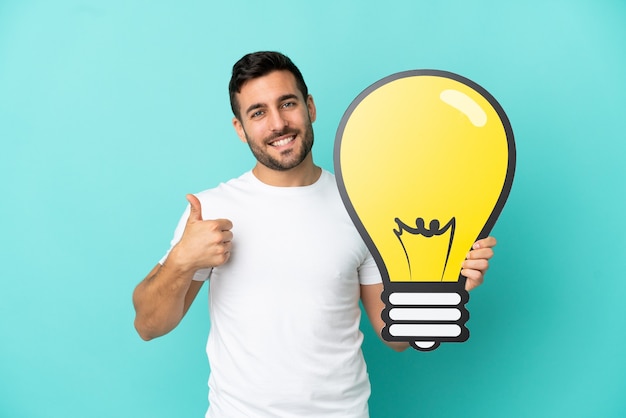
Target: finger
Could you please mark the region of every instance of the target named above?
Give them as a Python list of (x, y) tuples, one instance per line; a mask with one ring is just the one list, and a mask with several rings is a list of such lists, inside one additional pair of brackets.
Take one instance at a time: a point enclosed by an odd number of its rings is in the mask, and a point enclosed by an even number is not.
[(494, 251), (490, 248), (482, 248), (480, 249), (472, 250), (467, 254), (466, 259), (487, 259), (487, 260), (492, 258), (494, 254)]
[(491, 248), (496, 246), (497, 245), (497, 241), (494, 237), (490, 236), (483, 239), (479, 240), (474, 243), (472, 247), (473, 249), (486, 248)]
[[(218, 230), (219, 226), (214, 226), (211, 231), (213, 233), (205, 235), (209, 245), (220, 246), (231, 243), (233, 238), (233, 233), (230, 231), (226, 231)], [(208, 223), (213, 221), (204, 221)]]
[(233, 237), (233, 233), (231, 231), (227, 230), (226, 231), (222, 231), (222, 242), (225, 243), (229, 243), (231, 242)]
[(227, 262), (229, 259), (231, 254), (232, 244), (229, 242), (227, 242), (222, 244), (219, 251), (215, 254), (214, 258), (215, 262), (214, 261), (214, 266), (218, 266), (223, 264)]
[(481, 285), (484, 281), (484, 275), (480, 271), (469, 269), (462, 269), (461, 274), (467, 279), (465, 285), (465, 290), (469, 291)]
[(216, 228), (222, 231), (229, 231), (232, 229), (233, 225), (231, 221), (227, 219), (216, 219), (215, 222), (216, 222), (218, 227)]
[(475, 260), (465, 260), (462, 264), (462, 268), (464, 269), (475, 270), (479, 271), (483, 273), (489, 268), (489, 264), (488, 260), (484, 259), (479, 259)]
[(191, 194), (186, 194), (186, 198), (190, 205), (190, 213), (188, 218), (187, 223), (193, 222), (202, 221), (202, 211), (201, 204), (199, 200), (195, 195)]

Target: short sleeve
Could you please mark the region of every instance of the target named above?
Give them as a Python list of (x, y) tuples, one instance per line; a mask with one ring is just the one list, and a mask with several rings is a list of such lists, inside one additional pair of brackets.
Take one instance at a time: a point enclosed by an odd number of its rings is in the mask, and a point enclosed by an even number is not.
[(377, 284), (382, 282), (382, 278), (379, 270), (374, 260), (368, 250), (367, 256), (361, 265), (359, 266), (358, 271), (359, 283), (362, 285), (368, 285)]

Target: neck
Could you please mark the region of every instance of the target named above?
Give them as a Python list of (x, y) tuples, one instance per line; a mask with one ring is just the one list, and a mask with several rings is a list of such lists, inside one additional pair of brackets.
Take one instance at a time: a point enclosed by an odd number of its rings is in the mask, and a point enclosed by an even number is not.
[(316, 182), (321, 177), (321, 168), (315, 165), (310, 153), (305, 160), (296, 167), (283, 171), (271, 169), (259, 163), (258, 162), (252, 171), (256, 178), (267, 185), (279, 187), (297, 187), (308, 186)]

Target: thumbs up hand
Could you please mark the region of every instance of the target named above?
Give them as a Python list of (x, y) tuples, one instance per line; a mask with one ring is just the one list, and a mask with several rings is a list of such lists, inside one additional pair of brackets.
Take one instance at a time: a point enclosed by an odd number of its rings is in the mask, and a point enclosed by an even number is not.
[(203, 220), (201, 204), (198, 198), (189, 193), (186, 197), (190, 205), (190, 212), (183, 235), (180, 241), (172, 251), (175, 255), (177, 262), (181, 265), (192, 270), (214, 267), (224, 264), (230, 258), (231, 243), (233, 235), (231, 231), (232, 227), (232, 221), (225, 219), (207, 220)]

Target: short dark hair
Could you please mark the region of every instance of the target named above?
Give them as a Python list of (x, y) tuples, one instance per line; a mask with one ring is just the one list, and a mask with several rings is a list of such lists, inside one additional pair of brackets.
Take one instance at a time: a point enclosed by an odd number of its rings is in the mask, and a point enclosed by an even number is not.
[(244, 56), (233, 65), (232, 74), (229, 84), (229, 91), (231, 108), (236, 118), (240, 119), (239, 103), (236, 98), (236, 94), (240, 92), (242, 87), (247, 81), (264, 76), (274, 71), (283, 70), (289, 71), (294, 75), (297, 86), (305, 100), (308, 96), (308, 89), (300, 71), (290, 58), (281, 53), (272, 51), (262, 51), (251, 53)]

